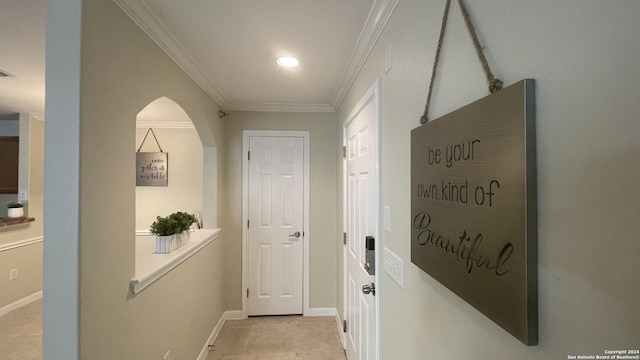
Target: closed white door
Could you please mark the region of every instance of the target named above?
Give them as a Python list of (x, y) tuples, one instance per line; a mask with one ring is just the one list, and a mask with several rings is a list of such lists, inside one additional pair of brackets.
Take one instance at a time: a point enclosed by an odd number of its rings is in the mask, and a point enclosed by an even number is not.
[(303, 227), (304, 213), (304, 153), (303, 138), (298, 137), (252, 136), (249, 140), (249, 191), (248, 195), (247, 264), (248, 277), (247, 302), (247, 315), (258, 315), (303, 314), (303, 261), (304, 231)]
[(378, 197), (377, 154), (377, 138), (376, 103), (373, 98), (366, 102), (347, 126), (346, 159), (347, 188), (346, 197), (347, 242), (345, 251), (346, 261), (346, 318), (347, 322), (346, 351), (349, 360), (377, 360), (377, 349), (376, 338), (377, 332), (375, 286), (375, 276), (369, 274), (367, 268), (375, 268), (373, 264), (368, 263), (366, 257), (366, 236), (374, 237), (377, 246)]

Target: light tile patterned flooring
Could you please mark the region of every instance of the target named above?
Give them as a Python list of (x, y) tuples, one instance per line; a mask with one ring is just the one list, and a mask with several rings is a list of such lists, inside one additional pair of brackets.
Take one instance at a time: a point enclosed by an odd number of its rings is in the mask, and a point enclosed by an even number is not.
[(0, 316), (0, 360), (42, 360), (42, 300), (38, 300), (2, 316)]
[(342, 360), (346, 359), (339, 337), (339, 333), (335, 318), (329, 317), (274, 316), (254, 317), (242, 320), (230, 320), (226, 322), (215, 341), (214, 346), (205, 360), (276, 360)]
[[(339, 331), (334, 317), (270, 316), (268, 317), (253, 317), (243, 320), (231, 320), (226, 322), (207, 357), (206, 360), (251, 360), (255, 359), (268, 360), (272, 359), (283, 360), (346, 360), (339, 336)], [(0, 360), (42, 360), (42, 301), (38, 300), (0, 317)]]

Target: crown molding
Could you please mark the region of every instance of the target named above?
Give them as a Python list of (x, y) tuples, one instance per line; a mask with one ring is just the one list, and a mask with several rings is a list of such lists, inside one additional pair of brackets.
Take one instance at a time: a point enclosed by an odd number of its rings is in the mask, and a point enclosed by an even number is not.
[(173, 61), (193, 80), (220, 106), (224, 108), (228, 106), (228, 100), (220, 90), (205, 74), (197, 64), (167, 29), (165, 25), (147, 8), (141, 0), (112, 0), (115, 4), (139, 26)]
[(217, 86), (209, 79), (197, 64), (161, 22), (144, 4), (143, 0), (112, 0), (115, 4), (139, 26), (164, 52), (219, 105), (223, 108), (236, 111), (294, 112), (335, 112), (339, 108), (369, 56), (397, 5), (400, 0), (375, 0), (356, 44), (352, 52), (350, 59), (332, 98), (331, 104), (306, 104), (230, 102)]
[(154, 128), (158, 129), (162, 128), (169, 129), (194, 129), (195, 127), (192, 122), (169, 122), (163, 121), (143, 120), (136, 121), (136, 128)]
[(230, 104), (228, 109), (232, 111), (244, 111), (267, 112), (299, 112), (304, 113), (315, 112), (319, 113), (328, 112), (335, 112), (335, 109), (329, 104), (307, 104), (285, 103), (263, 103), (241, 102), (235, 102)]
[(342, 104), (347, 94), (367, 60), (395, 9), (400, 0), (375, 0), (371, 10), (356, 44), (353, 51), (347, 67), (344, 71), (331, 103), (336, 112)]

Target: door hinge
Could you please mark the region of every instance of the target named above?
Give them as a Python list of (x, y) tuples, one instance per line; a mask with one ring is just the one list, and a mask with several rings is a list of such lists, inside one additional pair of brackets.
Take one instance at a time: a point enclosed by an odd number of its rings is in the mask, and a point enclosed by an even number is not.
[(347, 243), (347, 234), (345, 231), (343, 234), (343, 244), (346, 245)]
[(346, 157), (347, 152), (346, 147), (347, 146), (343, 146), (342, 149), (342, 156), (344, 160)]
[(248, 151), (248, 161), (250, 161), (250, 151)]
[(343, 320), (343, 332), (346, 333), (347, 331), (347, 320)]
[(246, 297), (249, 298), (249, 290), (247, 287), (246, 293)]
[(250, 220), (247, 220), (247, 229), (251, 228), (250, 227)]

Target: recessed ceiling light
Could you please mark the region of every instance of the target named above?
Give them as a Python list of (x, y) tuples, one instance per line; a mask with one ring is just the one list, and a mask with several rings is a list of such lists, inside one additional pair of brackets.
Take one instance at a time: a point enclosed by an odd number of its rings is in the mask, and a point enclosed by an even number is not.
[(282, 57), (278, 57), (276, 60), (277, 64), (282, 67), (294, 67), (299, 65), (299, 61), (297, 58), (293, 57), (284, 56)]

